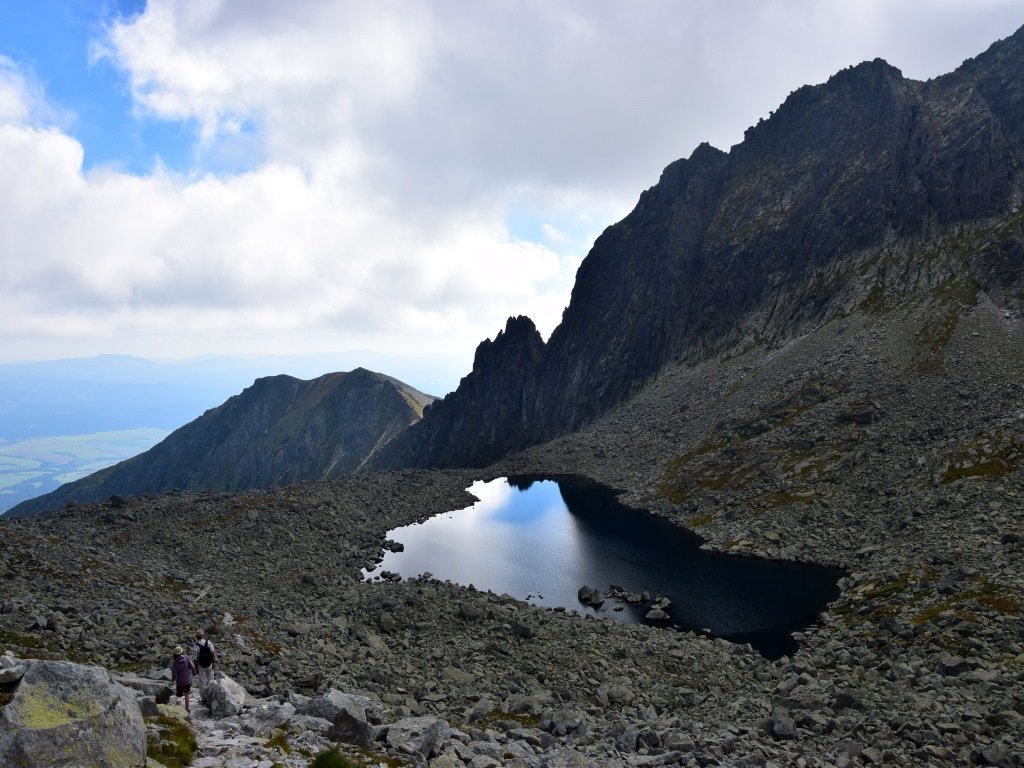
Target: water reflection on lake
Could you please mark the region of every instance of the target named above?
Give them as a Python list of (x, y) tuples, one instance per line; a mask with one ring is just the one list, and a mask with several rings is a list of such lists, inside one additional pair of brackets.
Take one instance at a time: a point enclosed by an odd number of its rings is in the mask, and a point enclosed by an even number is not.
[(606, 591), (613, 583), (630, 592), (669, 596), (669, 626), (705, 632), (738, 642), (749, 642), (768, 657), (777, 657), (796, 648), (789, 634), (812, 623), (828, 602), (838, 597), (839, 569), (777, 561), (730, 556), (701, 550), (698, 536), (649, 514), (622, 506), (610, 489), (584, 480), (507, 480), (474, 482), (469, 491), (480, 500), (468, 508), (438, 515), (423, 523), (390, 530), (388, 537), (405, 545), (402, 552), (387, 552), (373, 576), (388, 570), (408, 579), (428, 572), (436, 578), (514, 596), (535, 604), (593, 614), (628, 622), (643, 622), (647, 607), (609, 600), (597, 610), (578, 601), (578, 589), (585, 584)]

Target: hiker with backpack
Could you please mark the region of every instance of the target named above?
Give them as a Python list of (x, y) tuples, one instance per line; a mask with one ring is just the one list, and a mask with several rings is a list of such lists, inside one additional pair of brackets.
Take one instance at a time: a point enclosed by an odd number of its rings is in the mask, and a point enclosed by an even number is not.
[(195, 633), (196, 641), (193, 650), (193, 658), (198, 669), (199, 690), (201, 697), (206, 686), (213, 682), (217, 664), (217, 658), (215, 649), (211, 641), (204, 637), (203, 629), (197, 629)]
[(191, 658), (185, 655), (182, 646), (175, 646), (170, 666), (171, 670), (171, 681), (175, 687), (176, 704), (180, 705), (183, 698), (186, 712), (190, 712), (190, 694), (192, 680), (197, 671), (196, 666)]

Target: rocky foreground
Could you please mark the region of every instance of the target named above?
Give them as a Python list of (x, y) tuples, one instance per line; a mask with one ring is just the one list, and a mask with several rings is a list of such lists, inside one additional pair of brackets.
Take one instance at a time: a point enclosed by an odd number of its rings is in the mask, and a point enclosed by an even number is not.
[[(1024, 758), (1024, 629), (1019, 611), (1024, 577), (1024, 342), (1020, 317), (982, 302), (963, 305), (935, 337), (935, 311), (852, 314), (788, 345), (669, 370), (628, 404), (581, 432), (517, 455), (485, 471), (395, 472), (240, 494), (173, 494), (73, 507), (32, 519), (0, 520), (0, 646), (21, 658), (57, 658), (99, 665), (118, 674), (153, 671), (201, 625), (222, 654), (222, 669), (256, 700), (273, 706), (292, 735), (308, 732), (302, 703), (334, 693), (363, 697), (371, 713), (363, 757), (442, 766), (807, 765), (1019, 765)], [(473, 480), (513, 473), (582, 474), (621, 489), (627, 502), (689, 526), (720, 550), (843, 565), (850, 573), (820, 626), (801, 635), (797, 654), (774, 662), (725, 641), (535, 608), (513, 598), (434, 581), (364, 583), (359, 570), (379, 560), (388, 530), (472, 502), (465, 490)], [(206, 755), (203, 766), (306, 765), (310, 756), (269, 747), (261, 753)], [(434, 724), (431, 738), (410, 749), (388, 741), (389, 728), (411, 717)]]

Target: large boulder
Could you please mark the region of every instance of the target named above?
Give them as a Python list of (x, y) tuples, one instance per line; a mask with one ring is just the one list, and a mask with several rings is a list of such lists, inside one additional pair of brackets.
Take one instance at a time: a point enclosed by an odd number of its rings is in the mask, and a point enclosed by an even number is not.
[(146, 737), (143, 717), (132, 692), (112, 680), (108, 672), (100, 667), (80, 665), (64, 661), (24, 661), (25, 673), (14, 690), (12, 700), (0, 710), (0, 766), (7, 768), (75, 768), (94, 765), (112, 768), (140, 768), (146, 765)]
[(286, 728), (296, 715), (296, 709), (294, 705), (288, 702), (281, 703), (273, 699), (255, 700), (247, 699), (246, 732), (256, 736), (269, 737), (275, 729)]
[(333, 741), (355, 745), (367, 749), (373, 749), (376, 738), (376, 730), (366, 720), (358, 717), (347, 710), (342, 710), (336, 715), (327, 736)]
[(409, 755), (419, 755), (426, 759), (438, 754), (440, 745), (447, 741), (452, 731), (451, 726), (443, 720), (428, 716), (419, 716), (402, 719), (390, 726), (385, 737), (387, 745), (393, 750)]
[(356, 719), (365, 721), (367, 717), (367, 710), (371, 703), (367, 697), (346, 693), (331, 687), (325, 694), (311, 699), (306, 707), (301, 710), (305, 714), (315, 716), (333, 722), (340, 712), (344, 711), (349, 713)]
[(202, 691), (202, 697), (209, 708), (213, 717), (218, 718), (228, 717), (239, 714), (245, 705), (247, 697), (246, 691), (242, 686), (225, 675), (218, 673), (216, 679), (207, 685)]
[(117, 682), (146, 696), (151, 696), (160, 704), (167, 704), (174, 692), (174, 688), (165, 680), (143, 677), (132, 674), (114, 674), (113, 679)]
[(0, 685), (10, 685), (18, 681), (24, 675), (25, 669), (24, 665), (18, 663), (17, 660), (8, 655), (0, 656)]

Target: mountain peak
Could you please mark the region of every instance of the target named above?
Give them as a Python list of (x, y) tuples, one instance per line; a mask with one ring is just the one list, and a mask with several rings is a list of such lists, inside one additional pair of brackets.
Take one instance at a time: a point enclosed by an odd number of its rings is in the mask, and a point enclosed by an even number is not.
[(1012, 212), (1024, 193), (1019, 168), (1024, 167), (1024, 56), (1016, 54), (1024, 37), (1020, 31), (946, 77), (927, 83), (911, 80), (882, 58), (863, 62), (836, 73), (823, 84), (800, 87), (726, 154), (705, 143), (666, 167), (657, 184), (643, 193), (632, 213), (602, 233), (578, 270), (569, 305), (546, 345), (531, 326), (513, 324), (478, 348), (472, 373), (398, 442), (406, 447), (383, 456), (385, 466), (399, 455), (419, 466), (479, 465), (512, 451), (577, 429), (627, 399), (671, 364), (697, 362), (755, 344), (782, 345), (857, 307), (869, 286), (882, 285), (905, 296), (928, 293), (940, 281), (968, 278), (1005, 306), (1024, 299), (1024, 266), (1011, 255), (1020, 253), (1019, 233), (964, 253), (926, 260), (924, 242), (935, 252), (943, 237)]
[(285, 375), (261, 377), (243, 391), (179, 429), (147, 452), (13, 507), (10, 513), (16, 516), (58, 507), (70, 501), (87, 502), (104, 500), (114, 495), (129, 496), (175, 489), (217, 491), (259, 488), (338, 477), (359, 470), (384, 444), (422, 417), (423, 407), (433, 399), (393, 378), (360, 367), (348, 373), (330, 373), (308, 381)]

